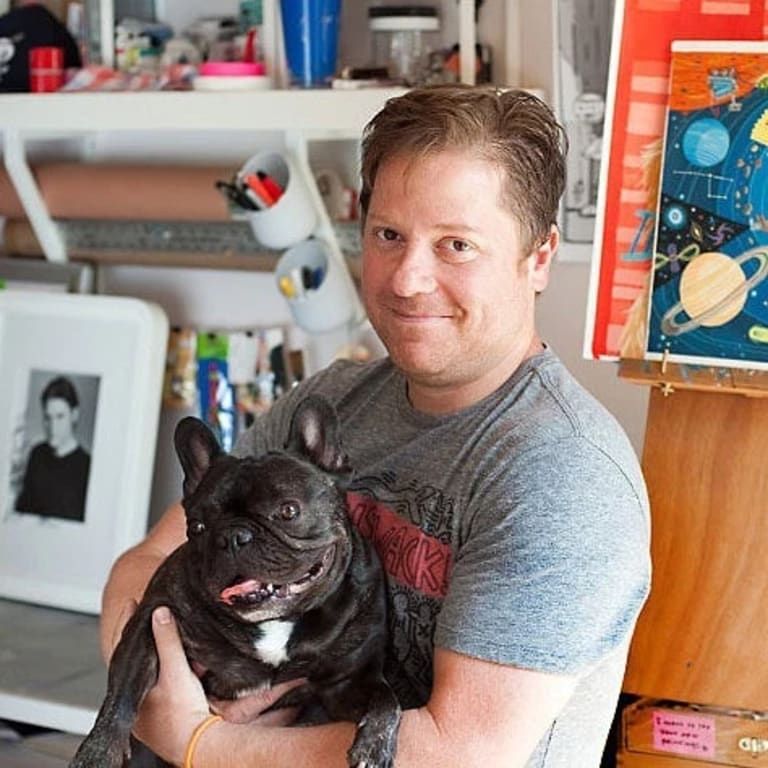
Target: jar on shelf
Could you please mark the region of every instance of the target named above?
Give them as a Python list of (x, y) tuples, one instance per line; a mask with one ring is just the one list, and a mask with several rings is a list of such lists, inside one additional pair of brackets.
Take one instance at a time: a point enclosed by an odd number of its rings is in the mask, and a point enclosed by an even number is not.
[(374, 63), (378, 66), (387, 67), (390, 78), (401, 81), (407, 85), (418, 85), (426, 80), (428, 69), (428, 56), (431, 50), (437, 47), (440, 22), (435, 6), (419, 5), (397, 5), (395, 6), (376, 6), (368, 9), (369, 27), (372, 33)]

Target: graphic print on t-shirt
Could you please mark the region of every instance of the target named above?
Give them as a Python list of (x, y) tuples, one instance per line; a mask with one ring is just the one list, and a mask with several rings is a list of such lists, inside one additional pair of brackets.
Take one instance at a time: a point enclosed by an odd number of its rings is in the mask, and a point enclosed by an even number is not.
[(374, 544), (389, 581), (389, 609), (390, 641), (386, 669), (387, 676), (403, 707), (421, 706), (431, 691), (433, 642), (436, 619), (447, 591), (452, 559), (451, 537), (454, 503), (437, 488), (408, 483), (399, 484), (393, 472), (381, 475), (356, 478), (347, 494), (351, 518), (362, 534)]

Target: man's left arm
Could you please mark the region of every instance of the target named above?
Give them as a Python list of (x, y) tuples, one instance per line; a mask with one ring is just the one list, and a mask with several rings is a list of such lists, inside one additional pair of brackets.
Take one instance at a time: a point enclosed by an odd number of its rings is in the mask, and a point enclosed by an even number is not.
[[(396, 768), (523, 768), (544, 733), (573, 692), (575, 678), (520, 669), (477, 659), (437, 648), (434, 659), (434, 685), (426, 706), (404, 712), (398, 742)], [(354, 724), (338, 723), (314, 727), (288, 728), (258, 720), (246, 725), (220, 721), (206, 731), (195, 748), (195, 768), (233, 768), (247, 765), (253, 768), (327, 768), (347, 766), (346, 755), (354, 735)], [(208, 705), (198, 680), (188, 667), (175, 624), (153, 622), (160, 661), (160, 678), (145, 704), (138, 727), (138, 736), (173, 765), (181, 765), (192, 730), (208, 715)]]

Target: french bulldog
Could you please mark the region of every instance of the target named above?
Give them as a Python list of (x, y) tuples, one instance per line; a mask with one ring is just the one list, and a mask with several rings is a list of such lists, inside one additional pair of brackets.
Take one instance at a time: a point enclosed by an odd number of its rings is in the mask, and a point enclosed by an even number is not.
[(201, 681), (208, 696), (231, 700), (251, 690), (303, 677), (307, 681), (284, 696), (274, 706), (303, 706), (316, 712), (318, 705), (327, 719), (353, 721), (357, 726), (347, 764), (369, 768), (392, 768), (401, 710), (382, 673), (386, 635), (386, 596), (383, 570), (372, 548), (350, 522), (342, 482), (349, 469), (340, 443), (338, 419), (332, 406), (318, 396), (302, 400), (292, 420), (285, 450), (239, 459), (223, 452), (211, 430), (200, 420), (188, 416), (177, 425), (173, 441), (183, 469), (183, 503), (187, 524), (187, 540), (158, 568), (132, 618), (127, 623), (109, 665), (107, 693), (93, 726), (70, 764), (70, 768), (119, 768), (127, 764), (131, 751), (131, 731), (140, 703), (157, 680), (158, 661), (151, 628), (151, 614), (157, 606), (168, 605), (177, 621), (187, 658), (203, 672)]

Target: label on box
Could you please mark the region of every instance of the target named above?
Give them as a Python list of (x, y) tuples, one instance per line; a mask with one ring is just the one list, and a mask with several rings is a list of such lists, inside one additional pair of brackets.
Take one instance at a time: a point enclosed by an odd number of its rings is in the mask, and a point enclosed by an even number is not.
[(691, 757), (711, 759), (715, 755), (716, 735), (716, 725), (715, 718), (682, 712), (667, 710), (653, 710), (653, 737), (654, 749), (664, 752), (668, 752)]

